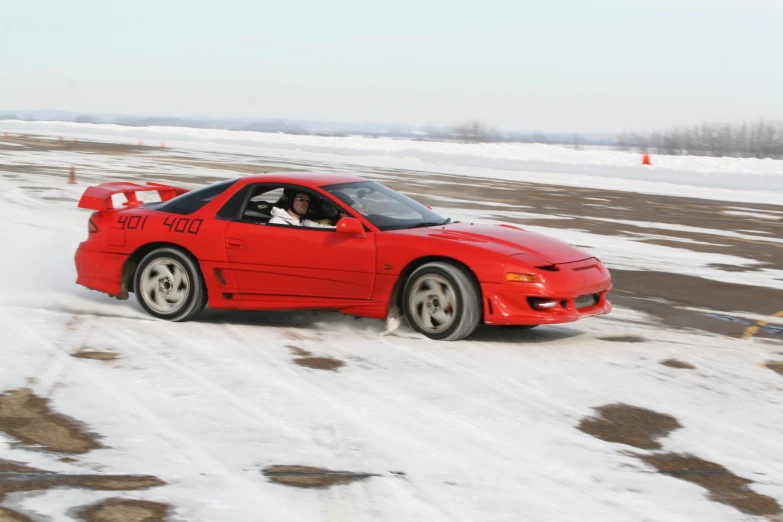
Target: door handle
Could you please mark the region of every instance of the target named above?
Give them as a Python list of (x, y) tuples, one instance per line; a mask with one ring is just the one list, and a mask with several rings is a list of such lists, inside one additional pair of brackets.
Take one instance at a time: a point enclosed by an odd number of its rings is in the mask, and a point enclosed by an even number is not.
[(236, 249), (243, 250), (247, 248), (247, 243), (242, 240), (229, 238), (225, 238), (225, 242), (226, 248), (231, 249)]

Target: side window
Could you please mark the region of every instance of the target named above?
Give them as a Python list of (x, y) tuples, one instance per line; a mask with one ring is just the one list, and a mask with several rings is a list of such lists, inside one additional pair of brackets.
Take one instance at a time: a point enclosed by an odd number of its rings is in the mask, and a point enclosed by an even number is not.
[(261, 202), (265, 202), (273, 205), (278, 202), (282, 200), (284, 195), (284, 191), (283, 187), (277, 187), (270, 190), (266, 190), (256, 194), (251, 197), (250, 201), (256, 203)]
[(224, 220), (244, 220), (263, 224), (271, 218), (271, 208), (283, 195), (283, 188), (279, 186), (252, 184), (245, 186), (231, 197), (216, 214), (216, 218)]
[(241, 213), (241, 220), (259, 224), (266, 224), (272, 217), (272, 211), (273, 207), (284, 207), (286, 203), (286, 196), (284, 187), (277, 185), (253, 185), (249, 198)]

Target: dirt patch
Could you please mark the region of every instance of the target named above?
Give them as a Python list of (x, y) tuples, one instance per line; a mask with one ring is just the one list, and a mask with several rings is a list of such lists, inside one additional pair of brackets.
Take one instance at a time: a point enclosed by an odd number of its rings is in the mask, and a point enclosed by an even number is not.
[(647, 342), (647, 339), (639, 336), (634, 336), (631, 335), (627, 336), (616, 336), (602, 337), (598, 339), (600, 340), (612, 342), (619, 342), (634, 343)]
[(783, 509), (773, 498), (756, 493), (748, 488), (752, 481), (735, 475), (722, 466), (718, 464), (703, 460), (695, 456), (670, 453), (653, 455), (637, 455), (640, 459), (653, 466), (661, 473), (702, 486), (710, 492), (710, 498), (714, 501), (729, 505), (747, 514), (763, 516), (780, 514)]
[[(669, 240), (665, 239), (638, 237), (637, 241), (656, 245), (670, 247), (672, 248), (693, 250), (698, 249), (699, 245), (692, 243), (687, 242), (679, 241), (675, 239)], [(717, 248), (715, 245), (711, 248)], [(666, 231), (668, 236), (669, 231)]]
[(158, 486), (165, 485), (165, 482), (155, 477), (149, 476), (116, 476), (94, 475), (73, 475), (69, 476), (62, 476), (66, 482), (76, 482), (79, 487), (95, 490), (115, 491), (136, 490), (147, 489)]
[(302, 357), (308, 357), (312, 355), (312, 353), (308, 351), (295, 346), (289, 345), (285, 346), (295, 355)]
[(78, 200), (73, 198), (64, 197), (46, 196), (42, 196), (41, 199), (49, 201), (68, 202), (78, 202)]
[(76, 328), (82, 323), (84, 319), (81, 316), (73, 315), (66, 324), (66, 327), (70, 330), (72, 330)]
[(729, 272), (749, 272), (760, 271), (760, 268), (757, 266), (745, 266), (731, 265), (716, 263), (712, 263), (707, 265), (708, 267), (717, 269), (722, 271)]
[(118, 359), (119, 355), (115, 353), (111, 352), (107, 352), (87, 350), (81, 350), (71, 354), (71, 356), (76, 358), (98, 360), (105, 361), (109, 361)]
[(302, 358), (293, 359), (295, 363), (301, 366), (321, 370), (335, 371), (346, 364), (342, 361), (329, 357), (302, 357)]
[(76, 513), (79, 517), (87, 522), (163, 522), (171, 507), (166, 504), (154, 502), (113, 498), (77, 510)]
[(612, 404), (595, 408), (600, 416), (584, 418), (577, 428), (588, 434), (605, 441), (626, 444), (644, 449), (660, 449), (661, 445), (654, 440), (662, 437), (674, 430), (682, 427), (674, 417), (645, 409), (623, 404)]
[(29, 467), (17, 462), (10, 461), (4, 460), (0, 460), (0, 473), (11, 473), (30, 472), (34, 472), (41, 471), (34, 468)]
[(263, 474), (273, 482), (293, 487), (308, 488), (327, 488), (336, 485), (346, 484), (366, 479), (378, 475), (368, 473), (341, 471), (333, 471), (321, 468), (295, 465), (274, 465), (263, 470)]
[(192, 183), (201, 185), (205, 185), (222, 181), (226, 181), (228, 178), (224, 177), (208, 176), (195, 176), (173, 175), (166, 175), (157, 173), (153, 176), (146, 172), (142, 172), (135, 176), (138, 179), (145, 180), (149, 180), (153, 179), (159, 182), (169, 182), (181, 184), (186, 183)]
[(38, 491), (64, 487), (106, 491), (125, 491), (147, 489), (166, 484), (161, 480), (153, 476), (131, 475), (98, 475), (60, 474), (28, 467), (17, 463), (6, 461), (0, 461), (0, 503), (4, 499), (5, 495), (12, 492), (33, 491)]
[(175, 163), (184, 164), (196, 167), (221, 170), (225, 170), (247, 174), (263, 174), (273, 172), (289, 172), (299, 170), (294, 168), (279, 167), (264, 165), (257, 165), (228, 162), (222, 162), (198, 160), (169, 157), (165, 159), (165, 163)]
[(83, 152), (90, 152), (113, 155), (120, 155), (135, 154), (143, 150), (145, 147), (137, 147), (129, 145), (88, 141), (67, 138), (62, 140), (52, 140), (46, 137), (34, 135), (21, 135), (17, 137), (10, 138), (6, 141), (24, 145), (37, 151), (66, 150), (77, 150)]
[(300, 341), (310, 340), (314, 339), (306, 335), (302, 333), (296, 331), (290, 330), (292, 331), (287, 331), (285, 334), (288, 338), (294, 341)]
[[(613, 290), (610, 294), (610, 299), (616, 306), (625, 306), (658, 317), (667, 327), (682, 328), (695, 328), (732, 337), (741, 336), (749, 325), (744, 321), (733, 321), (686, 308), (699, 308), (720, 309), (766, 315), (783, 300), (783, 290), (771, 288), (714, 281), (693, 276), (653, 271), (635, 271), (612, 269)], [(781, 337), (767, 330), (760, 331), (755, 336)], [(778, 252), (773, 252), (779, 259), (777, 267), (783, 264), (783, 256)], [(777, 250), (770, 246), (769, 251)]]
[(670, 367), (680, 369), (696, 369), (696, 367), (688, 363), (674, 359), (668, 359), (666, 360), (660, 361), (660, 364)]
[(5, 508), (0, 507), (0, 522), (33, 522), (33, 519), (27, 517), (22, 514), (12, 510)]
[(84, 432), (75, 420), (53, 412), (49, 406), (49, 400), (37, 396), (28, 388), (22, 388), (0, 395), (0, 430), (10, 435), (25, 444), (39, 446), (46, 450), (66, 453), (81, 454), (101, 447), (98, 443), (95, 436)]
[[(773, 339), (762, 339), (754, 338), (754, 342), (761, 344), (765, 344), (775, 346), (780, 346), (782, 342), (783, 344), (783, 339), (779, 340)], [(783, 352), (777, 352), (778, 355), (783, 355)]]
[(780, 374), (781, 375), (783, 375), (783, 361), (769, 361), (765, 363), (766, 367)]

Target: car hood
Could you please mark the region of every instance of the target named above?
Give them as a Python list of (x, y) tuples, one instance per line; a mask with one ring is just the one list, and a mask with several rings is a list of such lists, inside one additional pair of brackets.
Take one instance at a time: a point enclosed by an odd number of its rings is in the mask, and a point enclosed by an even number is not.
[(478, 225), (467, 223), (451, 223), (444, 226), (398, 230), (393, 233), (409, 236), (426, 237), (436, 239), (474, 244), (479, 247), (483, 244), (486, 248), (510, 255), (522, 253), (533, 255), (551, 264), (574, 262), (592, 257), (591, 255), (560, 240), (541, 234), (528, 231), (513, 225)]

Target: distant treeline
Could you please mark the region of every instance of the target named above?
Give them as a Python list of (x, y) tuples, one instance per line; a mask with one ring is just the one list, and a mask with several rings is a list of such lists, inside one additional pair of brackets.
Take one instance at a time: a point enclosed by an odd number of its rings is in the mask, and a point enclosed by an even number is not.
[(479, 120), (469, 120), (447, 127), (428, 125), (423, 127), (366, 123), (303, 121), (275, 119), (241, 119), (195, 118), (168, 116), (141, 116), (114, 114), (85, 114), (62, 111), (0, 111), (0, 120), (45, 121), (61, 121), (82, 123), (111, 124), (138, 127), (163, 126), (250, 131), (337, 137), (356, 136), (393, 138), (426, 141), (447, 141), (469, 143), (488, 143), (499, 142), (552, 144), (577, 149), (585, 147), (612, 148), (657, 154), (747, 157), (783, 159), (783, 121), (761, 121), (749, 123), (730, 123), (706, 122), (699, 125), (676, 127), (661, 131), (624, 131), (618, 134), (610, 133), (528, 132), (496, 130)]
[(722, 156), (766, 158), (783, 158), (783, 122), (759, 121), (751, 123), (725, 123), (709, 122), (687, 127), (676, 127), (656, 132), (646, 132), (624, 131), (617, 136), (617, 148), (670, 155)]
[(583, 146), (597, 146), (610, 147), (616, 145), (616, 135), (608, 133), (539, 132), (501, 131), (492, 128), (479, 120), (469, 120), (446, 128), (426, 127), (426, 139), (434, 141), (456, 141), (466, 143), (491, 143), (495, 142), (512, 143), (533, 143), (563, 145), (577, 149)]
[(64, 111), (0, 111), (0, 120), (43, 121), (57, 121), (96, 124), (110, 124), (135, 127), (160, 126), (264, 132), (335, 137), (362, 136), (373, 138), (393, 138), (426, 141), (454, 141), (470, 143), (501, 142), (513, 142), (558, 144), (576, 147), (593, 145), (598, 146), (614, 146), (616, 135), (605, 133), (577, 134), (565, 132), (500, 132), (477, 120), (466, 121), (449, 127), (404, 125), (273, 119), (203, 118), (145, 115), (101, 114), (87, 114)]

